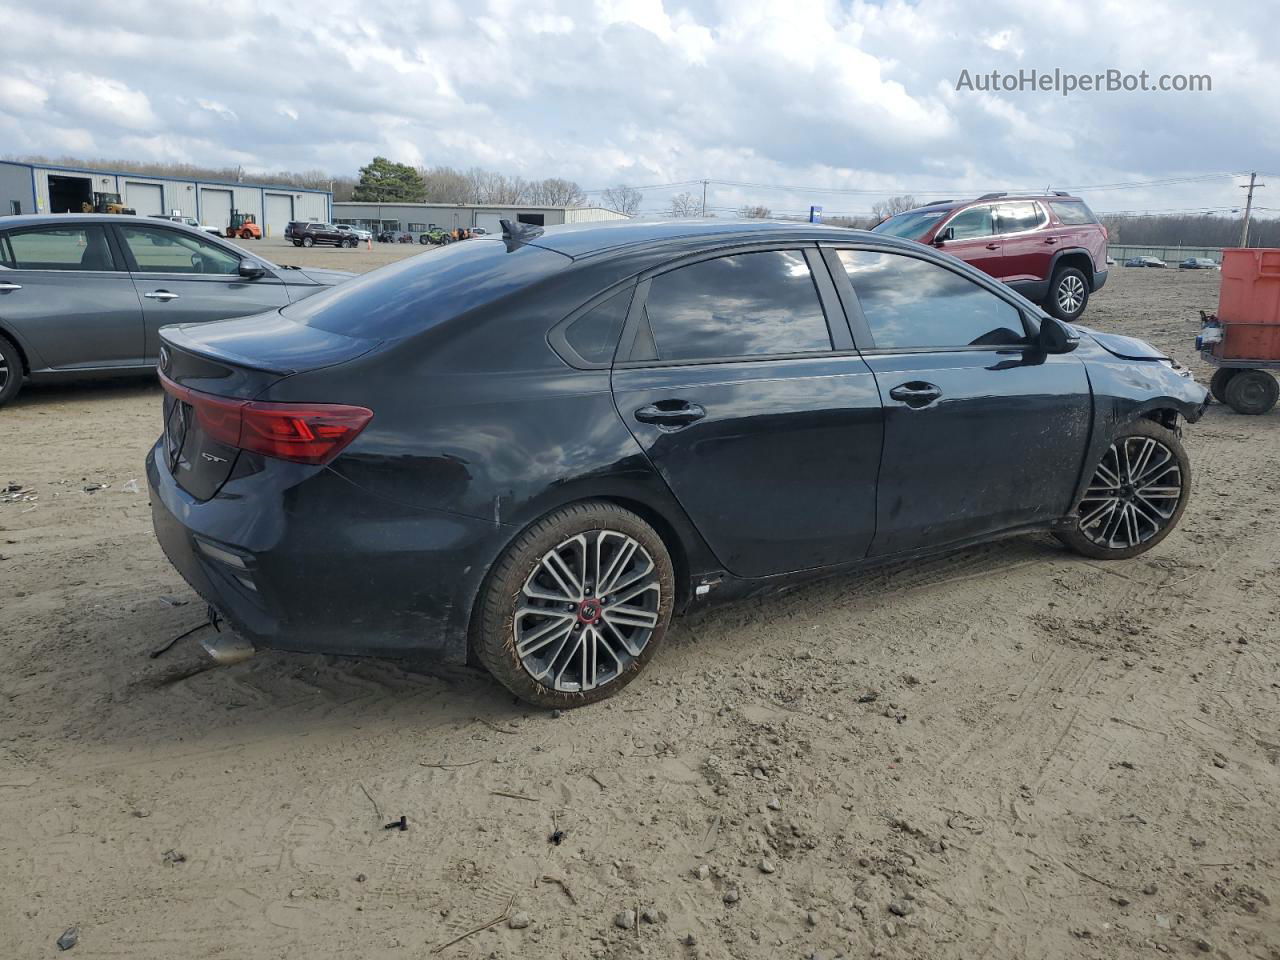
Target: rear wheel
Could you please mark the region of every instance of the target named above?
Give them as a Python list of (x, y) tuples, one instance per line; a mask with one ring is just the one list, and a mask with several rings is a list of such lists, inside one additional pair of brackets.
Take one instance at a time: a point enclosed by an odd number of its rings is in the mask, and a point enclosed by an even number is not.
[(308, 248), (314, 246), (314, 238), (310, 236), (306, 236), (301, 240), (301, 245)]
[(1209, 387), (1212, 397), (1220, 403), (1226, 403), (1226, 387), (1240, 370), (1236, 368), (1227, 368), (1223, 367), (1216, 370), (1211, 378)]
[(1227, 384), (1224, 391), (1225, 402), (1238, 413), (1246, 415), (1261, 415), (1272, 409), (1280, 396), (1280, 383), (1270, 374), (1263, 370), (1241, 370)]
[(1089, 286), (1087, 278), (1080, 270), (1073, 267), (1062, 267), (1055, 273), (1050, 285), (1048, 308), (1049, 312), (1058, 318), (1067, 321), (1072, 321), (1078, 318), (1084, 311), (1089, 298)]
[(301, 247), (303, 244), (301, 240), (294, 240), (292, 244), (296, 247)]
[(21, 388), (24, 372), (22, 361), (15, 345), (4, 337), (0, 335), (0, 407), (10, 401), (17, 395)]
[(608, 502), (587, 502), (562, 508), (531, 525), (510, 545), (488, 575), (481, 592), (471, 642), (478, 659), (506, 688), (530, 703), (550, 707), (574, 707), (604, 699), (626, 686), (651, 658), (665, 636), (674, 603), (674, 571), (669, 552), (659, 535), (637, 515)]
[(1073, 529), (1057, 533), (1059, 539), (1078, 553), (1098, 559), (1124, 559), (1144, 553), (1165, 538), (1179, 522), (1189, 496), (1191, 476), (1189, 460), (1177, 434), (1145, 418), (1126, 426), (1101, 457), (1078, 508), (1078, 523)]

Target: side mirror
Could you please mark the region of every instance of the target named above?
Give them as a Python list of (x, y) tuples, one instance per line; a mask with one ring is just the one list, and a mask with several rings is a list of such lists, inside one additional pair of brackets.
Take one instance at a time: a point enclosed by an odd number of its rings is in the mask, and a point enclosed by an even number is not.
[(241, 277), (252, 280), (261, 278), (266, 275), (266, 268), (259, 262), (247, 259), (240, 261), (238, 272)]
[(932, 241), (934, 246), (941, 246), (947, 242), (955, 239), (954, 227), (947, 227), (938, 233)]
[(1079, 346), (1079, 336), (1072, 328), (1055, 318), (1051, 317), (1045, 317), (1041, 320), (1037, 344), (1040, 351), (1046, 354), (1063, 354), (1071, 352)]

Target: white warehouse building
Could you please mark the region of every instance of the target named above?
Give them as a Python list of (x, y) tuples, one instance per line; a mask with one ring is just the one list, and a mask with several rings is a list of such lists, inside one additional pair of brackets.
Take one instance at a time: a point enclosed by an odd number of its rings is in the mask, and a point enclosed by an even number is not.
[(500, 233), (502, 219), (539, 226), (598, 221), (628, 219), (625, 215), (603, 207), (512, 205), (499, 204), (473, 205), (431, 203), (378, 203), (355, 201), (341, 201), (333, 204), (334, 223), (350, 225), (379, 232), (383, 230), (407, 232), (417, 236), (436, 226), (446, 231), (479, 227), (491, 233)]
[(224, 230), (230, 224), (232, 213), (252, 214), (266, 235), (280, 237), (290, 220), (329, 220), (333, 216), (331, 192), (277, 185), (154, 176), (116, 171), (66, 167), (52, 164), (0, 161), (0, 215), (43, 213), (83, 212), (83, 204), (95, 204), (95, 194), (118, 194), (125, 208), (133, 208), (138, 216), (174, 214), (193, 217), (203, 224)]

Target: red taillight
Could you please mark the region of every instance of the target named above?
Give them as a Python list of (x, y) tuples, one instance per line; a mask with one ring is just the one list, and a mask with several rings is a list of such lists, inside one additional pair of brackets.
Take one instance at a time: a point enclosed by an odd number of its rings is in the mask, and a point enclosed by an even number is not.
[(363, 407), (347, 405), (236, 400), (186, 388), (161, 374), (164, 389), (179, 400), (190, 405), (200, 427), (212, 439), (221, 444), (281, 459), (308, 464), (327, 464), (353, 441), (373, 417), (372, 411)]

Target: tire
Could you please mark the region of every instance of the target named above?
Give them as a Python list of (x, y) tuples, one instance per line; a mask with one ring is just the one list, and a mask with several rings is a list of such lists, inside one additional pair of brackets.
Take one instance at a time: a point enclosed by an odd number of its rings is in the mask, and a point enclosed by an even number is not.
[(1227, 368), (1223, 367), (1216, 370), (1211, 378), (1209, 386), (1210, 392), (1213, 398), (1220, 403), (1226, 404), (1226, 387), (1236, 374), (1240, 372), (1239, 368)]
[(314, 246), (315, 241), (313, 237), (307, 236), (302, 239), (301, 244), (304, 247), (310, 248), (310, 247)]
[(1240, 370), (1227, 384), (1224, 391), (1225, 403), (1239, 414), (1248, 415), (1259, 415), (1267, 413), (1275, 406), (1280, 395), (1280, 383), (1270, 374), (1264, 370)]
[(1127, 559), (1144, 553), (1162, 541), (1177, 525), (1189, 499), (1191, 479), (1190, 461), (1176, 433), (1150, 420), (1142, 419), (1123, 426), (1095, 469), (1086, 492), (1076, 510), (1077, 524), (1072, 529), (1055, 533), (1061, 541), (1076, 552), (1095, 559)]
[(21, 357), (15, 345), (4, 336), (0, 336), (0, 408), (4, 405), (15, 398), (21, 389), (25, 372)]
[(295, 247), (299, 247), (303, 246), (303, 244), (301, 240), (293, 240), (292, 242)]
[[(471, 645), (475, 656), (504, 687), (525, 701), (543, 707), (572, 708), (608, 698), (631, 682), (663, 643), (674, 605), (674, 569), (667, 547), (655, 530), (635, 514), (608, 502), (590, 501), (564, 507), (533, 523), (512, 542), (490, 570), (481, 589), (472, 626)], [(610, 562), (625, 563), (610, 579), (611, 588), (622, 584), (622, 594), (595, 596), (600, 563), (592, 559), (603, 555), (604, 576), (611, 576)], [(592, 654), (592, 664), (583, 663), (588, 643)]]
[(1061, 267), (1055, 273), (1051, 281), (1047, 306), (1048, 312), (1059, 319), (1066, 321), (1073, 321), (1083, 314), (1089, 300), (1089, 281), (1081, 271), (1073, 267)]
[(419, 239), (419, 243), (422, 245), (428, 245), (430, 241), (426, 235), (422, 235)]

